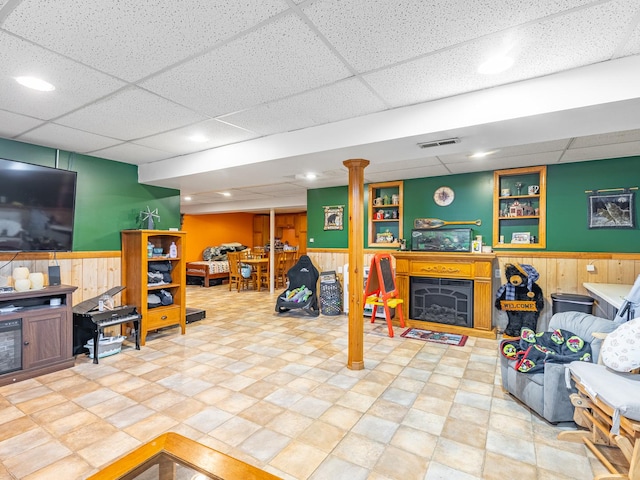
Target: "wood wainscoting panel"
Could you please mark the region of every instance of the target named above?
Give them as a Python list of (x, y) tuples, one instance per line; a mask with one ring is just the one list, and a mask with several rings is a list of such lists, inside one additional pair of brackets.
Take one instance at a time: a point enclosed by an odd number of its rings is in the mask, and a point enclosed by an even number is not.
[[(543, 292), (545, 304), (540, 316), (539, 326), (547, 325), (552, 314), (551, 293), (572, 293), (586, 295), (590, 293), (583, 287), (583, 283), (600, 283), (633, 284), (640, 273), (640, 253), (630, 254), (591, 252), (518, 252), (495, 252), (496, 261), (492, 269), (499, 270), (500, 278), (496, 278), (491, 271), (492, 285), (488, 301), (493, 305), (497, 288), (505, 282), (504, 267), (506, 263), (530, 264), (541, 274), (537, 282)], [(308, 254), (318, 269), (322, 271), (333, 270), (337, 272), (347, 263), (348, 254), (347, 249), (309, 249)], [(507, 323), (506, 313), (492, 307), (493, 326), (499, 328)], [(396, 258), (396, 268), (408, 269), (401, 251), (394, 250), (386, 250)], [(366, 249), (364, 265), (369, 265), (373, 254), (381, 250)], [(593, 272), (587, 272), (587, 264), (595, 267)]]

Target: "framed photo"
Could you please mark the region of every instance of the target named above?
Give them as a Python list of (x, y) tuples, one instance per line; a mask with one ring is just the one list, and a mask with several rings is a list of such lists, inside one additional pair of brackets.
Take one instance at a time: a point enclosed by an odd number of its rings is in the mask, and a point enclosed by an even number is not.
[(511, 243), (514, 244), (526, 244), (530, 243), (530, 233), (528, 232), (515, 232), (512, 234)]
[(607, 194), (597, 194), (589, 195), (588, 200), (588, 229), (607, 228), (612, 228), (631, 229), (635, 228), (635, 193), (629, 193)]
[(343, 205), (339, 206), (324, 206), (324, 230), (343, 230), (343, 216), (344, 206)]

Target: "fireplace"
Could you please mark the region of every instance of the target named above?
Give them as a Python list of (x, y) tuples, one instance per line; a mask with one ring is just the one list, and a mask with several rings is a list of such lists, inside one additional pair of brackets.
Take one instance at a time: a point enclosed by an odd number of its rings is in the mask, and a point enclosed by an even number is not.
[(410, 277), (410, 285), (409, 306), (411, 319), (456, 326), (473, 328), (473, 280), (420, 277)]
[(22, 369), (22, 319), (14, 319), (0, 322), (0, 374), (2, 374)]

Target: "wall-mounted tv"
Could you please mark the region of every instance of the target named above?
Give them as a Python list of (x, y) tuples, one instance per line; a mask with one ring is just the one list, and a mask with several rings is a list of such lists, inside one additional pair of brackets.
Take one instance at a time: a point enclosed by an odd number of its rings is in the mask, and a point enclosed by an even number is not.
[(77, 172), (0, 159), (0, 251), (72, 251)]

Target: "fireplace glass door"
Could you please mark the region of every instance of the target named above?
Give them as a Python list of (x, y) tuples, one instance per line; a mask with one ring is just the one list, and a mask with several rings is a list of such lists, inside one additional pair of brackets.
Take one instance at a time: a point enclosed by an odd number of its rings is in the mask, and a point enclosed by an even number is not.
[(0, 374), (3, 374), (22, 369), (22, 319), (11, 319), (13, 320), (0, 321)]
[(410, 319), (415, 320), (422, 320), (432, 322), (473, 328), (473, 280), (457, 280), (441, 278), (410, 277)]

